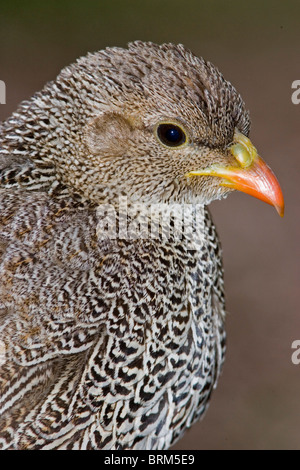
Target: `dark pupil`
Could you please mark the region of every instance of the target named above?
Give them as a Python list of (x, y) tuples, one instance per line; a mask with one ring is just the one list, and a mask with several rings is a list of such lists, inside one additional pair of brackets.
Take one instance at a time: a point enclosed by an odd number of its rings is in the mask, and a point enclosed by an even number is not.
[(157, 130), (158, 136), (162, 142), (166, 145), (171, 146), (177, 146), (181, 145), (185, 142), (186, 138), (184, 133), (181, 128), (172, 124), (161, 124), (158, 128)]

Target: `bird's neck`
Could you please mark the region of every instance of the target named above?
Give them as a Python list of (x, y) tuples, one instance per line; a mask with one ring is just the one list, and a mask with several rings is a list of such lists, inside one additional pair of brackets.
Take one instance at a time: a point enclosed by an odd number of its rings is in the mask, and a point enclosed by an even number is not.
[(172, 203), (164, 203), (148, 204), (130, 201), (127, 197), (121, 196), (115, 204), (104, 203), (97, 206), (97, 218), (98, 222), (97, 233), (102, 236), (116, 239), (141, 240), (149, 239), (153, 241), (158, 240), (172, 243), (191, 243), (192, 250), (196, 240), (198, 244), (200, 235), (205, 233), (204, 227), (207, 216), (207, 210), (204, 205), (200, 204)]

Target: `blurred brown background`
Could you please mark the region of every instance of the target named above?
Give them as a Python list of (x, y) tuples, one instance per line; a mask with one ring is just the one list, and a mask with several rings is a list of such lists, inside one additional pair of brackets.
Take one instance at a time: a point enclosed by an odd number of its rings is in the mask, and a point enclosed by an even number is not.
[(300, 339), (299, 282), (299, 243), (300, 105), (291, 104), (292, 82), (300, 79), (300, 1), (242, 1), (159, 0), (47, 1), (1, 1), (0, 18), (0, 80), (4, 80), (7, 88), (6, 105), (0, 104), (0, 121), (10, 115), (20, 101), (27, 98), (56, 76), (62, 67), (72, 62), (80, 55), (112, 45), (125, 46), (128, 41), (138, 39), (156, 42), (180, 42), (219, 67), (225, 77), (231, 81), (242, 95), (251, 113), (252, 121), (251, 140), (276, 174), (282, 186), (286, 202), (286, 215), (282, 220), (272, 207), (243, 194), (233, 194), (227, 200), (212, 204), (212, 210), (224, 249), (228, 319), (228, 352), (223, 374), (204, 420), (194, 426), (177, 445), (174, 449), (300, 449), (300, 365), (294, 365), (291, 360), (293, 340)]

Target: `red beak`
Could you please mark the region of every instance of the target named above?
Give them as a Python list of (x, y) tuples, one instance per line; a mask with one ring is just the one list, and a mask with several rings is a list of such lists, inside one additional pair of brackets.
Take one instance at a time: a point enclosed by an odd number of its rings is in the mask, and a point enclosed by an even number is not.
[(280, 216), (283, 217), (284, 213), (284, 200), (280, 185), (275, 175), (265, 162), (258, 155), (251, 166), (245, 169), (240, 169), (232, 167), (230, 168), (224, 168), (224, 172), (219, 171), (217, 176), (225, 178), (221, 180), (220, 185), (232, 188), (244, 192), (257, 198), (269, 204), (274, 206)]
[(281, 189), (277, 179), (272, 171), (264, 161), (258, 156), (255, 148), (247, 137), (235, 130), (235, 144), (232, 145), (231, 152), (237, 162), (238, 166), (222, 166), (217, 164), (203, 170), (189, 172), (186, 176), (195, 176), (202, 175), (215, 176), (221, 178), (220, 185), (244, 192), (257, 198), (275, 207), (280, 216), (283, 217), (284, 213), (284, 201)]

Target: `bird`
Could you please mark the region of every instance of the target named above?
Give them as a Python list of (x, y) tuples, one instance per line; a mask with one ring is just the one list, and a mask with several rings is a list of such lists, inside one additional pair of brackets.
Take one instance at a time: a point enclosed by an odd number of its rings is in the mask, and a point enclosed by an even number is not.
[(212, 63), (196, 56), (182, 44), (135, 41), (124, 47), (111, 47), (88, 54), (62, 70), (54, 80), (21, 104), (0, 126), (0, 445), (2, 449), (80, 449), (127, 450), (132, 449), (161, 450), (170, 448), (205, 413), (221, 373), (226, 351), (226, 308), (221, 244), (207, 205), (237, 190), (247, 193), (273, 206), (282, 217), (284, 209), (282, 190), (274, 174), (257, 152), (250, 139), (250, 115), (241, 96)]

